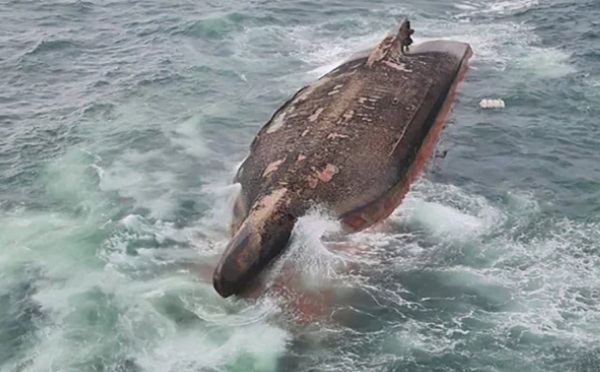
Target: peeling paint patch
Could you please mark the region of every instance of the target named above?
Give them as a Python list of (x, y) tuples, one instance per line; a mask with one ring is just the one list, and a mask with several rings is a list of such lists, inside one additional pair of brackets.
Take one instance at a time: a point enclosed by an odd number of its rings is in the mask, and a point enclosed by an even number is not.
[(323, 112), (324, 108), (319, 108), (307, 119), (311, 122), (312, 122), (316, 121), (321, 113)]
[(285, 158), (273, 162), (267, 166), (267, 167), (263, 173), (262, 176), (265, 177), (269, 175), (271, 173), (277, 170), (280, 164), (281, 165), (285, 160)]
[(327, 136), (327, 139), (346, 138), (347, 138), (350, 136), (337, 133), (331, 133)]
[(379, 97), (377, 96), (373, 97), (360, 97), (359, 99), (359, 103), (361, 104), (365, 104), (367, 102), (375, 103)]
[(411, 72), (411, 70), (406, 68), (405, 64), (397, 64), (393, 62), (386, 60), (387, 61), (383, 61), (382, 63), (389, 67), (399, 71), (410, 72)]
[(339, 173), (339, 171), (338, 167), (332, 164), (327, 164), (325, 168), (325, 169), (318, 173), (318, 178), (323, 182), (327, 182), (331, 181), (331, 180), (335, 174)]
[(278, 130), (283, 126), (285, 117), (286, 117), (286, 113), (287, 112), (283, 111), (277, 115), (272, 121), (267, 130), (267, 133), (272, 133)]
[(258, 203), (253, 206), (252, 210), (252, 214), (249, 218), (255, 221), (264, 221), (275, 209), (279, 203), (281, 203), (282, 199), (287, 191), (286, 187), (272, 191), (269, 195), (264, 196)]
[(349, 110), (345, 112), (344, 113), (342, 116), (343, 121), (341, 122), (345, 123), (352, 119), (354, 115), (354, 111), (353, 110)]

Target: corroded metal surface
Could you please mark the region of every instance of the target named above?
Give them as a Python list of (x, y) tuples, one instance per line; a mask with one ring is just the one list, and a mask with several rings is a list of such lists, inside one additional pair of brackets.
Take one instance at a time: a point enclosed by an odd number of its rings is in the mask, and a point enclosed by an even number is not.
[[(344, 63), (312, 84), (301, 89), (279, 109), (259, 132), (251, 145), (249, 155), (240, 167), (234, 181), (243, 185), (234, 209), (232, 232), (236, 233), (215, 273), (215, 286), (221, 295), (229, 295), (230, 290), (223, 290), (225, 281), (233, 293), (251, 277), (240, 273), (256, 272), (284, 248), (275, 245), (281, 243), (283, 235), (289, 237), (289, 231), (282, 231), (277, 227), (292, 230), (294, 221), (314, 205), (325, 206), (351, 229), (360, 230), (386, 217), (399, 203), (408, 186), (412, 166), (421, 147), (425, 143), (470, 52), (468, 44), (449, 41), (437, 41), (409, 47), (412, 31), (405, 22), (396, 34), (389, 35), (368, 54)], [(243, 233), (256, 235), (240, 244), (239, 235)], [(245, 258), (251, 250), (254, 262)]]
[(461, 61), (448, 53), (429, 52), (417, 54), (387, 56), (367, 68), (368, 57), (346, 62), (311, 85), (302, 89), (289, 101), (281, 107), (260, 131), (251, 146), (251, 153), (239, 170), (235, 181), (242, 183), (245, 202), (247, 209), (263, 194), (282, 187), (288, 188), (293, 212), (300, 215), (311, 203), (326, 205), (336, 214), (343, 215), (372, 201), (384, 194), (400, 181), (429, 129), (427, 121), (439, 100), (444, 98), (460, 67)]

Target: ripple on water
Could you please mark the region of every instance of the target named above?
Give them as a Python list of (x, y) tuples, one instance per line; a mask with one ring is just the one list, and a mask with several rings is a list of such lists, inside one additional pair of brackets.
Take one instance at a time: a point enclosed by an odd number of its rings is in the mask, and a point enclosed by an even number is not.
[(34, 56), (39, 54), (55, 52), (62, 53), (67, 49), (75, 49), (79, 47), (77, 43), (71, 40), (43, 40), (38, 44), (30, 51), (25, 55)]

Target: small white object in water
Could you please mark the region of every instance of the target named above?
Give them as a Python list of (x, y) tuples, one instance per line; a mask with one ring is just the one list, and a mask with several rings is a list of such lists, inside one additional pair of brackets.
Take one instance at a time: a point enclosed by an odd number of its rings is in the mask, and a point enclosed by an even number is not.
[(492, 108), (505, 108), (505, 102), (501, 99), (482, 99), (479, 104), (480, 107), (483, 108), (487, 109)]

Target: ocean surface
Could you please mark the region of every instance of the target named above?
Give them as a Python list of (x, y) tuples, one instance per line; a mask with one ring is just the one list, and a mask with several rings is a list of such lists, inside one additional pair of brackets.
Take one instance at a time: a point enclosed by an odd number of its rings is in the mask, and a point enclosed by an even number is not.
[[(600, 371), (600, 0), (359, 0), (333, 1), (115, 0), (69, 1), (0, 0), (0, 371), (64, 371), (176, 372), (198, 371), (540, 371)], [(232, 199), (237, 189), (231, 180), (257, 131), (292, 94), (355, 52), (373, 46), (405, 16), (410, 17), (417, 42), (438, 37), (469, 42), (475, 54), (436, 149), (448, 155), (432, 159), (401, 205), (383, 227), (345, 237), (325, 210), (315, 210), (301, 220), (294, 233), (297, 239), (272, 273), (276, 279), (285, 263), (329, 297), (311, 300), (316, 310), (308, 322), (290, 294), (274, 291), (254, 299), (221, 299), (211, 286), (211, 270), (227, 242)], [(477, 105), (483, 98), (503, 98), (506, 109), (484, 110)]]

